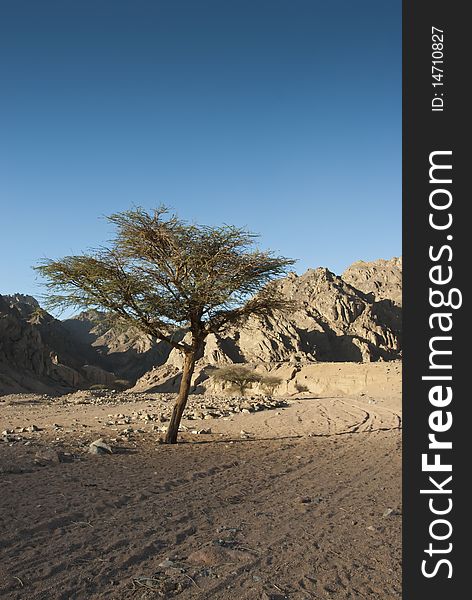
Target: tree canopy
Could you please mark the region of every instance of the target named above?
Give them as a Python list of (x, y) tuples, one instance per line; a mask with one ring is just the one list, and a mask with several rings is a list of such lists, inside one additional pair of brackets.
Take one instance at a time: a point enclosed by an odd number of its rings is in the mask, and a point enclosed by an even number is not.
[[(103, 309), (116, 318), (184, 352), (188, 360), (185, 366), (182, 381), (187, 380), (188, 389), (197, 354), (202, 348), (206, 337), (255, 314), (262, 315), (275, 310), (286, 310), (290, 305), (271, 282), (284, 274), (294, 261), (257, 248), (256, 241), (258, 236), (244, 229), (229, 225), (211, 226), (186, 223), (163, 206), (149, 213), (141, 207), (114, 214), (107, 218), (115, 226), (116, 234), (110, 244), (85, 254), (45, 260), (36, 268), (45, 279), (48, 291), (47, 304), (50, 308), (75, 307), (85, 309), (96, 308)], [(181, 388), (179, 397), (184, 407), (189, 391)], [(182, 338), (182, 330), (186, 330), (192, 335)]]
[(110, 247), (103, 247), (84, 255), (68, 256), (58, 260), (46, 260), (36, 269), (46, 278), (48, 291), (47, 303), (50, 308), (76, 307), (81, 308), (102, 308), (157, 338), (166, 340), (175, 347), (185, 350), (185, 342), (178, 342), (171, 336), (175, 329), (201, 322), (205, 333), (216, 333), (229, 323), (237, 322), (250, 314), (264, 314), (269, 309), (284, 309), (287, 301), (266, 284), (286, 272), (286, 268), (295, 261), (253, 248), (257, 236), (243, 229), (228, 225), (217, 227), (189, 224), (168, 213), (164, 206), (150, 213), (141, 208), (114, 214), (107, 218), (116, 226), (117, 234)]

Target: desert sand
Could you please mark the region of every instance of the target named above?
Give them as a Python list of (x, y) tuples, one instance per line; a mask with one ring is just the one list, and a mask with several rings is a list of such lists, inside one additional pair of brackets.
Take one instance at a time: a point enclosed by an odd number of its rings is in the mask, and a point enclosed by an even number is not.
[[(0, 428), (6, 432), (0, 442), (0, 510), (2, 530), (0, 545), (0, 598), (20, 600), (145, 599), (155, 598), (255, 600), (368, 599), (387, 600), (401, 598), (401, 365), (397, 362), (357, 365), (358, 383), (345, 390), (325, 385), (325, 393), (307, 392), (286, 396), (278, 407), (216, 418), (185, 419), (179, 445), (159, 445), (161, 423), (156, 417), (160, 400), (152, 394), (113, 394), (82, 404), (79, 399), (20, 394), (0, 397)], [(102, 437), (112, 448), (113, 454), (93, 455), (88, 452), (90, 442)], [(352, 379), (353, 366), (325, 366), (331, 379), (334, 369)]]

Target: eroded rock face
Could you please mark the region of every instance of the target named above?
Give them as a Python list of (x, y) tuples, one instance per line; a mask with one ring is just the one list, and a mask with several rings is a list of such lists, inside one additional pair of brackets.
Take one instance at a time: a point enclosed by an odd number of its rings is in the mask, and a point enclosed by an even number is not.
[[(296, 366), (319, 362), (367, 362), (381, 360), (393, 360), (401, 357), (401, 306), (397, 303), (401, 296), (401, 258), (390, 261), (379, 261), (359, 270), (365, 277), (358, 276), (365, 291), (358, 289), (325, 268), (311, 269), (299, 277), (292, 273), (277, 284), (284, 295), (295, 303), (295, 308), (286, 315), (273, 314), (262, 317), (251, 317), (241, 328), (231, 328), (222, 334), (208, 336), (203, 357), (198, 361), (194, 379), (195, 390), (206, 381), (205, 369), (207, 365), (234, 363), (248, 363), (274, 367), (281, 363)], [(135, 389), (158, 389), (162, 391), (177, 391), (183, 358), (178, 351), (173, 350), (164, 366), (160, 366), (145, 374), (137, 383)], [(391, 271), (395, 273), (393, 285), (388, 286), (388, 275)], [(384, 264), (387, 271), (386, 277), (380, 273)], [(366, 273), (374, 273), (368, 278)]]
[(66, 330), (59, 321), (41, 309), (34, 298), (19, 294), (11, 296), (0, 296), (0, 393), (12, 393), (22, 391), (33, 391), (42, 392), (63, 391), (68, 388), (86, 387), (92, 383), (110, 382), (115, 379), (113, 374), (107, 373), (97, 367), (87, 369), (88, 363), (96, 363), (98, 358), (94, 349), (75, 340)]
[(395, 257), (389, 260), (381, 259), (371, 262), (358, 261), (345, 270), (342, 276), (343, 280), (359, 290), (372, 296), (374, 300), (379, 301), (389, 299), (399, 306), (402, 306), (402, 258)]
[(170, 353), (170, 348), (165, 342), (153, 341), (150, 337), (131, 327), (124, 330), (117, 329), (108, 322), (105, 315), (97, 311), (85, 311), (74, 317), (63, 322), (64, 326), (70, 334), (78, 340), (91, 346), (99, 356), (99, 363), (102, 369), (113, 372), (119, 378), (133, 382), (155, 366), (165, 363)]
[[(311, 269), (302, 275), (290, 274), (276, 284), (284, 295), (294, 302), (294, 308), (288, 314), (270, 314), (263, 317), (251, 317), (242, 327), (229, 329), (222, 334), (209, 336), (194, 378), (195, 389), (206, 381), (205, 366), (229, 363), (249, 363), (265, 367), (283, 364), (297, 366), (327, 361), (365, 362), (398, 359), (401, 355), (401, 257), (388, 260), (355, 263), (340, 277), (325, 268)], [(132, 328), (121, 330), (112, 327), (103, 314), (96, 311), (88, 311), (62, 322), (42, 311), (34, 298), (18, 295), (0, 297), (0, 394), (17, 390), (46, 391), (44, 387), (58, 385), (76, 389), (94, 384), (111, 386), (117, 377), (132, 383), (137, 379), (136, 389), (142, 390), (157, 387), (161, 391), (175, 391), (179, 384), (182, 356), (163, 342), (156, 342)]]
[(401, 331), (400, 310), (391, 300), (383, 299), (378, 302), (350, 285), (327, 269), (320, 268), (315, 270), (309, 270), (301, 276), (290, 275), (279, 283), (282, 293), (295, 303), (296, 308), (288, 314), (250, 318), (246, 324), (237, 331), (233, 329), (209, 342), (205, 355), (207, 362), (219, 362), (221, 355), (233, 362), (259, 362), (364, 361), (398, 359), (401, 347), (400, 336)]
[(11, 305), (4, 297), (0, 296), (0, 390), (15, 391), (19, 381), (24, 381), (27, 386), (30, 379), (41, 378), (47, 378), (52, 368), (52, 363), (48, 350), (43, 343), (39, 330), (26, 320), (17, 308)]
[[(286, 297), (294, 302), (295, 308), (287, 314), (270, 314), (263, 317), (251, 317), (241, 328), (230, 328), (222, 334), (208, 336), (203, 361), (210, 364), (249, 362), (275, 363), (280, 362), (304, 363), (318, 361), (350, 361), (363, 362), (381, 359), (387, 360), (399, 358), (401, 350), (401, 309), (389, 299), (376, 300), (348, 284), (340, 277), (324, 268), (312, 269), (300, 276), (292, 274), (278, 282), (279, 288)], [(180, 368), (182, 364), (182, 355), (173, 349), (166, 364)]]

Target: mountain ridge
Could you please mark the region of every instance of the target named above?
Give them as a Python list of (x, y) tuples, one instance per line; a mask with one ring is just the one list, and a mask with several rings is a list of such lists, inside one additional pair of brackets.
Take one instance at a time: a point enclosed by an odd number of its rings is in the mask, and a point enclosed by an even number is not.
[[(222, 334), (208, 336), (204, 355), (200, 359), (199, 366), (225, 363), (298, 364), (347, 361), (364, 362), (401, 358), (401, 258), (394, 259), (352, 263), (340, 277), (324, 267), (308, 270), (301, 275), (292, 273), (275, 283), (283, 295), (295, 302), (296, 308), (289, 314), (269, 314), (263, 317), (250, 317), (243, 326), (230, 328)], [(163, 342), (155, 341), (133, 328), (119, 329), (109, 325), (105, 314), (95, 310), (85, 311), (62, 322), (43, 311), (35, 298), (20, 294), (0, 296), (0, 393), (12, 393), (16, 391), (44, 391), (85, 388), (94, 385), (124, 385), (153, 386), (153, 379), (160, 382), (166, 372), (174, 379), (180, 368), (182, 357)]]

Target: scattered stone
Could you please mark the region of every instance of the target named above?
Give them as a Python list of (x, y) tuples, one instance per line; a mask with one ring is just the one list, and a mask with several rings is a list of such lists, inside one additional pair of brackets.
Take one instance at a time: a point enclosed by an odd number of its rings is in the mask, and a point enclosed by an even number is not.
[(34, 462), (41, 466), (45, 466), (51, 464), (56, 464), (61, 462), (61, 458), (60, 454), (56, 451), (52, 449), (45, 449), (38, 451), (35, 455)]
[(104, 442), (102, 438), (99, 438), (91, 443), (89, 446), (89, 453), (94, 454), (111, 454), (112, 450), (110, 446)]
[(159, 563), (159, 567), (164, 568), (171, 568), (176, 566), (175, 562), (167, 559)]
[(166, 427), (168, 426), (154, 426), (153, 429), (153, 431), (156, 431), (162, 433), (166, 433), (168, 428)]

